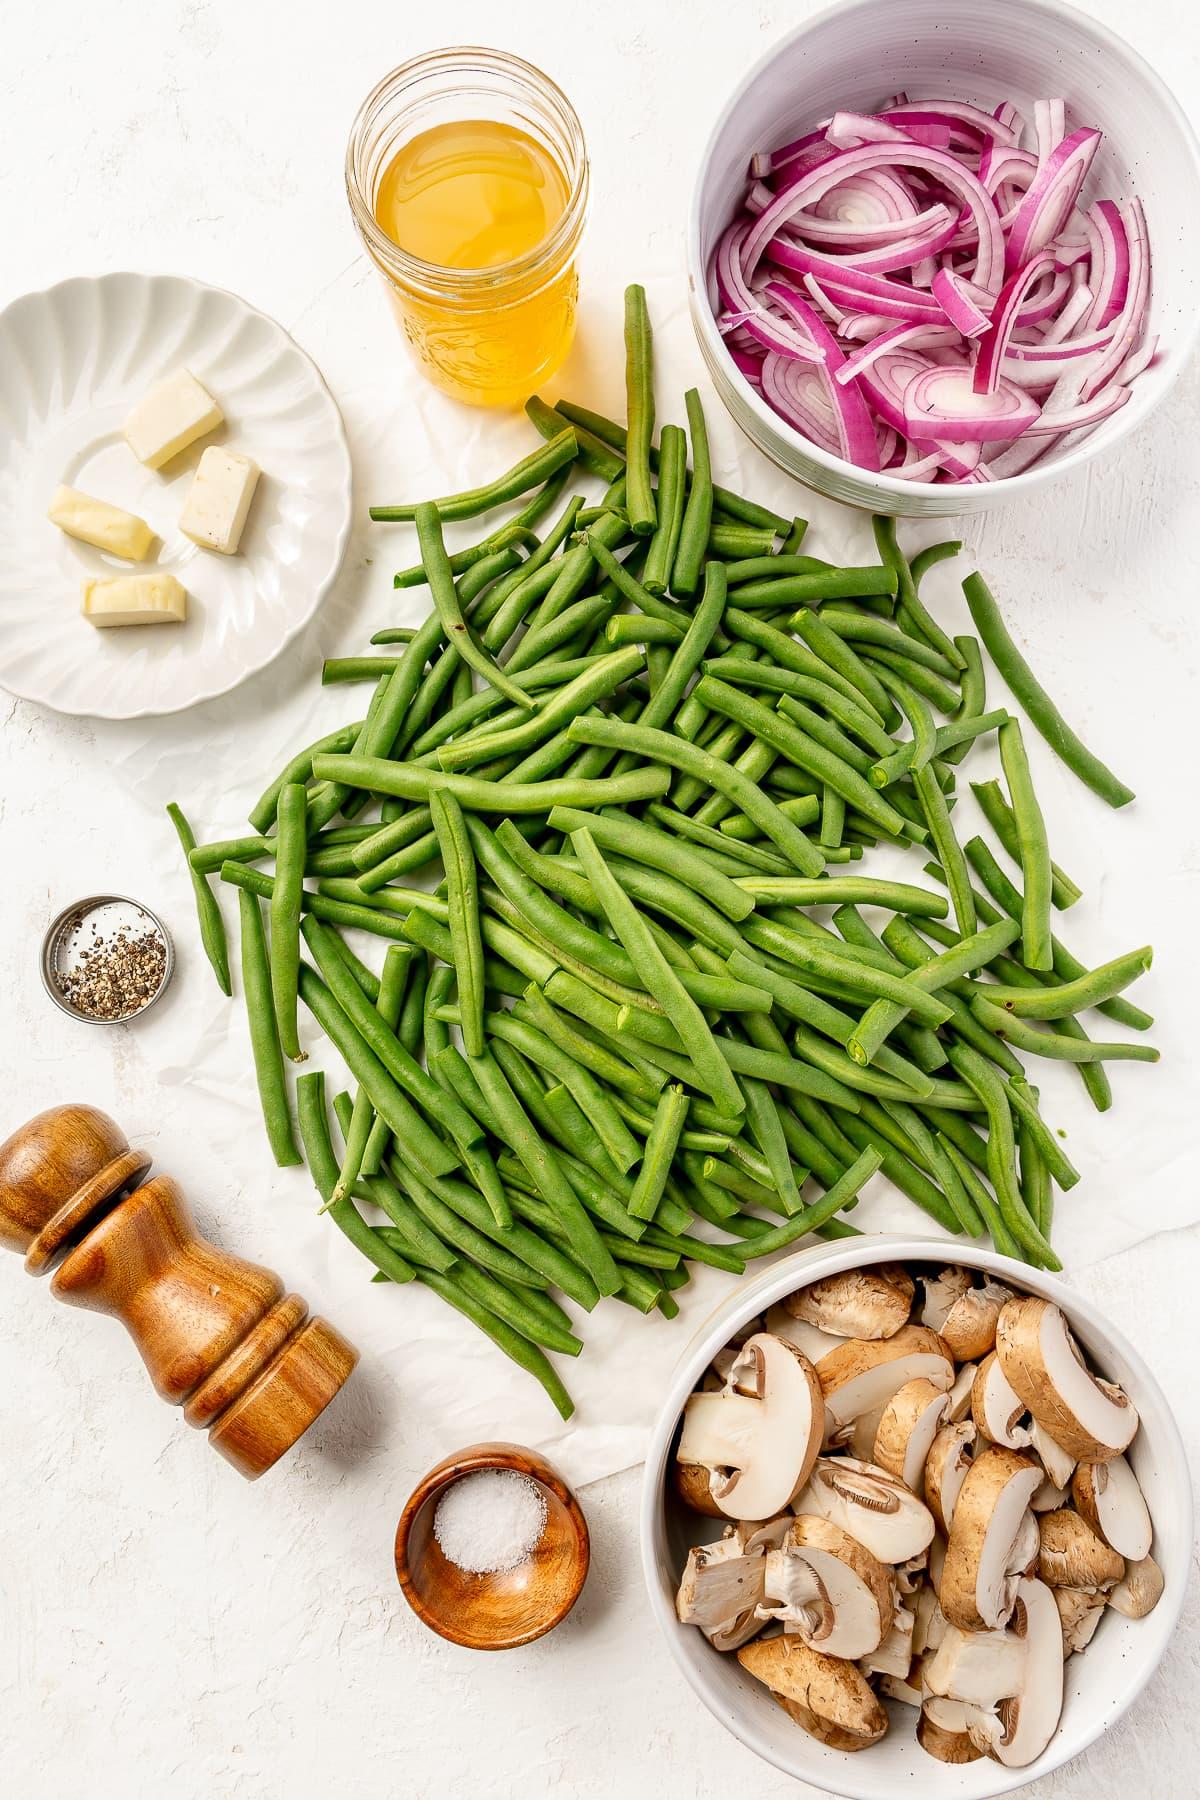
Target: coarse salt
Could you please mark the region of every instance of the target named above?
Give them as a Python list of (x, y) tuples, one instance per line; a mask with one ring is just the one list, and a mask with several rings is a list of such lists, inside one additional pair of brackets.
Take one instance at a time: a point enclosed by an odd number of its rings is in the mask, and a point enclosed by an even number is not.
[(450, 1486), (439, 1500), (434, 1517), (434, 1534), (447, 1559), (463, 1570), (476, 1573), (498, 1573), (513, 1569), (526, 1559), (542, 1535), (546, 1518), (546, 1501), (538, 1485), (527, 1476), (512, 1470), (483, 1470), (464, 1476)]

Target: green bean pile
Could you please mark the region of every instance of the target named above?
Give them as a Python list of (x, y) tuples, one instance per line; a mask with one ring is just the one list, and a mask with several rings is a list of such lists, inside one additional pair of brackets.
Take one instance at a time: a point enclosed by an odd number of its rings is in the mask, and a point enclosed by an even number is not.
[[(874, 520), (877, 564), (839, 568), (800, 550), (806, 528), (714, 483), (699, 393), (686, 395), (687, 429), (664, 424), (654, 447), (650, 324), (640, 288), (626, 297), (629, 430), (572, 404), (528, 403), (545, 445), (487, 487), (430, 502), (373, 509), (373, 518), (415, 523), (422, 561), (395, 576), (398, 589), (428, 582), (434, 607), (422, 626), (378, 631), (376, 655), (328, 662), (326, 682), (373, 681), (365, 716), (296, 754), (251, 811), (252, 835), (197, 847), (182, 813), (171, 813), (188, 857), (204, 946), (226, 993), (230, 961), (210, 875), (237, 889), (250, 1039), (270, 1144), (280, 1165), (306, 1160), (328, 1215), (387, 1281), (428, 1285), (540, 1381), (565, 1418), (572, 1404), (548, 1354), (578, 1355), (581, 1342), (553, 1289), (587, 1311), (604, 1296), (672, 1317), (693, 1262), (731, 1272), (808, 1234), (845, 1235), (859, 1190), (879, 1169), (947, 1233), (988, 1234), (1000, 1251), (1053, 1270), (1052, 1195), (1078, 1180), (1018, 1055), (1073, 1062), (1097, 1110), (1112, 1103), (1106, 1061), (1156, 1057), (1144, 1043), (1097, 1041), (1078, 1016), (1091, 1007), (1139, 1031), (1153, 1022), (1121, 992), (1151, 962), (1148, 948), (1087, 971), (1057, 938), (1050, 923), (1081, 891), (1052, 860), (1017, 717), (987, 705), (984, 657), (974, 637), (947, 637), (920, 597), (923, 575), (960, 546), (940, 543), (907, 560), (890, 519)], [(1013, 646), (981, 579), (963, 583), (983, 640), (1029, 718), (1080, 776), (1116, 805), (1132, 797), (1067, 728)], [(975, 784), (976, 798), (1020, 886), (979, 836), (960, 843), (954, 820), (957, 766), (976, 739), (997, 733), (1005, 781)], [(348, 1066), (356, 1089), (333, 1099), (342, 1148), (334, 1149), (321, 1072), (302, 1073), (290, 1098), (286, 1063), (303, 1060), (296, 1009), (305, 1008)], [(855, 867), (880, 842), (910, 847), (935, 885), (869, 878)], [(448, 553), (442, 526), (523, 499), (518, 515), (469, 548)], [(346, 941), (350, 931), (388, 942), (378, 975)], [(607, 484), (599, 504), (563, 494), (576, 470)], [(891, 915), (878, 932), (861, 908)]]

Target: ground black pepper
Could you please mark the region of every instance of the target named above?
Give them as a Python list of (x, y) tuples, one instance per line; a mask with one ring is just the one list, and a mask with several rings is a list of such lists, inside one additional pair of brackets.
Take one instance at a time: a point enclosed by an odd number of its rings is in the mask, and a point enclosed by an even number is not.
[[(102, 935), (94, 920), (88, 922), (92, 941), (79, 951), (74, 966), (58, 973), (58, 984), (65, 1000), (79, 1012), (97, 1020), (114, 1021), (129, 1018), (144, 1008), (156, 994), (165, 975), (167, 956), (162, 936), (152, 928), (141, 932), (122, 924), (111, 936)], [(72, 936), (77, 939), (85, 928), (82, 920)]]

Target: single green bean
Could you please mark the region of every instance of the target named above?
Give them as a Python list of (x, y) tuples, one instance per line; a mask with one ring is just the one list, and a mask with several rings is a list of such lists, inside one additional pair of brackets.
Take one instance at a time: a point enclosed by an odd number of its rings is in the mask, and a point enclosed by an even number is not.
[(658, 1099), (653, 1122), (645, 1144), (643, 1157), (628, 1204), (629, 1213), (636, 1219), (652, 1220), (658, 1209), (687, 1114), (688, 1097), (684, 1087), (672, 1085), (665, 1088)]
[(1156, 1062), (1160, 1059), (1160, 1052), (1151, 1045), (1115, 1041), (1107, 1042), (1076, 1038), (1051, 1031), (1041, 1031), (1016, 1018), (1008, 1011), (985, 998), (986, 990), (981, 990), (971, 1001), (973, 1013), (981, 1022), (1024, 1052), (1066, 1062), (1081, 1063), (1102, 1060), (1125, 1060)]
[(555, 438), (519, 462), (491, 483), (431, 502), (371, 507), (368, 514), (374, 522), (394, 522), (415, 521), (421, 505), (432, 507), (441, 521), (449, 521), (471, 518), (519, 496), (548, 480), (558, 471), (576, 460), (578, 445), (573, 428), (567, 425)]
[(646, 536), (653, 532), (656, 522), (655, 498), (651, 482), (650, 453), (654, 423), (652, 335), (644, 287), (631, 283), (625, 290), (625, 318), (626, 386), (628, 429), (626, 448), (627, 507), (630, 523), (635, 535)]
[(660, 595), (666, 591), (670, 583), (683, 523), (687, 477), (687, 439), (683, 430), (675, 424), (663, 425), (660, 436), (656, 526), (650, 544), (643, 576), (644, 585), (651, 594)]
[(299, 932), (307, 841), (307, 793), (302, 783), (286, 784), (279, 795), (277, 814), (277, 843), (274, 878), (270, 901), (270, 967), (273, 1005), (281, 1052), (295, 1063), (306, 1059), (297, 1037), (297, 985), (299, 954)]
[(920, 599), (910, 566), (898, 545), (895, 519), (876, 515), (872, 522), (876, 545), (882, 561), (894, 570), (897, 578), (898, 616), (911, 636), (930, 645), (957, 669), (963, 666), (961, 654), (953, 642), (931, 616)]
[(990, 984), (979, 992), (991, 1005), (1002, 1008), (1010, 1014), (1042, 1020), (1058, 1020), (1110, 998), (1150, 969), (1153, 955), (1152, 946), (1146, 946), (1097, 967), (1081, 977), (1054, 987), (1014, 987)]
[[(1005, 851), (1024, 872), (1022, 849), (1014, 812), (1007, 801), (997, 780), (971, 782), (971, 788), (985, 816)], [(1051, 862), (1051, 897), (1053, 905), (1060, 910), (1066, 910), (1079, 899), (1082, 891), (1055, 863)]]
[(1012, 718), (1001, 727), (998, 736), (1002, 764), (1010, 792), (1024, 878), (1021, 920), (1022, 930), (1022, 960), (1029, 969), (1044, 971), (1052, 968), (1053, 960), (1050, 943), (1051, 867), (1045, 823), (1034, 789), (1019, 722)]
[(686, 392), (685, 401), (692, 452), (692, 476), (687, 498), (671, 582), (672, 591), (683, 598), (691, 597), (699, 587), (712, 523), (714, 492), (711, 473), (711, 456), (706, 424), (699, 392), (694, 387)]
[[(339, 1169), (331, 1143), (324, 1096), (324, 1072), (315, 1070), (300, 1076), (297, 1082), (297, 1106), (300, 1135), (309, 1169), (318, 1192), (324, 1202), (330, 1202)], [(396, 1250), (381, 1240), (363, 1218), (349, 1197), (328, 1208), (329, 1215), (347, 1238), (388, 1278), (401, 1284), (414, 1278), (415, 1270)]]
[(814, 879), (754, 875), (737, 879), (736, 885), (747, 894), (773, 904), (832, 905), (844, 902), (879, 906), (893, 911), (940, 918), (947, 916), (948, 906), (943, 896), (909, 884), (855, 876), (823, 876)]
[[(346, 1131), (344, 1153), (332, 1199), (338, 1202), (350, 1194), (360, 1175), (369, 1176), (377, 1175), (388, 1128), (377, 1116), (367, 1091), (360, 1086), (357, 1091), (349, 1127)], [(413, 946), (392, 944), (386, 954), (375, 1006), (385, 1024), (393, 1030), (399, 1018), (413, 954)], [(367, 1167), (367, 1153), (373, 1133), (376, 1137), (371, 1166)]]
[(975, 626), (996, 667), (1030, 721), (1067, 767), (1112, 807), (1121, 807), (1135, 798), (1133, 790), (1126, 786), (1087, 748), (1062, 717), (1011, 638), (994, 599), (981, 576), (976, 572), (963, 581), (963, 589)]
[(974, 935), (976, 928), (976, 915), (973, 895), (963, 851), (954, 831), (945, 797), (931, 768), (927, 766), (912, 773), (913, 785), (938, 858), (946, 873), (951, 900), (959, 931), (965, 938)]
[[(640, 769), (623, 776), (594, 781), (566, 778), (533, 783), (524, 787), (354, 755), (317, 757), (324, 779), (354, 787), (425, 802), (435, 790), (451, 793), (465, 810), (511, 814), (543, 814), (557, 804), (586, 808), (628, 804), (662, 796), (670, 785), (670, 777), (661, 769)], [(573, 743), (607, 742), (603, 736), (585, 735), (619, 722), (578, 717), (568, 730)]]
[(484, 959), (480, 925), (478, 885), (473, 852), (461, 809), (453, 796), (436, 791), (431, 797), (431, 812), (446, 875), (450, 933), (458, 988), (461, 1027), (468, 1056), (481, 1055), (484, 1045), (483, 1023), (485, 999)]
[(542, 437), (550, 442), (555, 441), (565, 429), (573, 429), (577, 440), (576, 460), (590, 473), (610, 482), (624, 471), (623, 457), (615, 454), (602, 440), (580, 426), (572, 426), (561, 412), (541, 400), (540, 396), (532, 395), (525, 403), (525, 412)]
[(272, 1000), (270, 967), (259, 899), (244, 889), (239, 895), (239, 907), (242, 978), (256, 1078), (268, 1139), (278, 1167), (293, 1166), (302, 1160), (296, 1146), (282, 1058)]
[(461, 658), (499, 692), (520, 706), (531, 708), (535, 705), (530, 696), (505, 673), (479, 641), (466, 621), (445, 548), (438, 508), (427, 502), (416, 507), (414, 515), (422, 557), (427, 569), (431, 595), (446, 638)]
[(232, 994), (227, 938), (219, 906), (206, 877), (190, 860), (196, 849), (196, 841), (190, 825), (178, 805), (172, 801), (166, 808), (189, 863), (189, 873), (195, 899), (202, 946), (222, 992), (228, 996)]

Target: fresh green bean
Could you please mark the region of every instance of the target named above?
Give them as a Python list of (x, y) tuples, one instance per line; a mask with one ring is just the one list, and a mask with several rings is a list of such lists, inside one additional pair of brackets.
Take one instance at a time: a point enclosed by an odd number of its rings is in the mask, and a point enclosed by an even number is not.
[(883, 1158), (876, 1148), (866, 1147), (824, 1195), (804, 1209), (784, 1225), (759, 1233), (745, 1241), (741, 1254), (748, 1259), (756, 1259), (788, 1246), (800, 1236), (815, 1230), (832, 1218), (835, 1213), (854, 1203), (863, 1186), (883, 1164)]
[[(1024, 873), (1022, 849), (1014, 813), (1007, 801), (997, 780), (971, 782), (971, 789), (1002, 847)], [(1082, 891), (1054, 862), (1050, 862), (1052, 905), (1061, 910), (1067, 909), (1079, 899)]]
[(576, 459), (583, 468), (605, 481), (611, 481), (624, 471), (624, 461), (595, 435), (579, 426), (572, 426), (561, 412), (534, 394), (526, 401), (524, 410), (542, 437), (553, 443), (565, 429), (573, 429), (577, 442)]
[(997, 1251), (1014, 1259), (1027, 1260), (1025, 1253), (1015, 1237), (1008, 1228), (993, 1195), (977, 1170), (956, 1144), (939, 1133), (947, 1155), (961, 1182), (964, 1190), (982, 1218)]
[(714, 498), (709, 440), (699, 391), (693, 387), (686, 392), (685, 401), (692, 452), (692, 473), (671, 581), (672, 591), (683, 598), (692, 597), (700, 585), (712, 519)]
[(927, 767), (914, 771), (912, 778), (918, 801), (938, 858), (946, 873), (951, 901), (959, 931), (965, 938), (974, 935), (976, 928), (976, 914), (973, 895), (963, 851), (954, 831), (945, 797), (931, 768)]
[(820, 877), (814, 879), (752, 875), (738, 879), (736, 885), (747, 894), (772, 904), (831, 905), (847, 902), (883, 907), (893, 911), (940, 918), (947, 916), (948, 906), (944, 897), (909, 884), (856, 876)]
[(519, 462), (503, 475), (483, 486), (430, 502), (371, 507), (368, 514), (373, 522), (393, 522), (416, 521), (421, 505), (431, 507), (442, 522), (471, 518), (519, 496), (547, 481), (558, 471), (575, 461), (578, 453), (578, 444), (573, 428), (567, 425), (555, 438)]
[(295, 1062), (306, 1060), (297, 1037), (297, 984), (299, 953), (299, 932), (307, 841), (307, 793), (302, 783), (286, 784), (279, 795), (277, 815), (277, 843), (274, 878), (270, 901), (270, 963), (272, 998), (280, 1047), (283, 1055)]
[(1135, 798), (1133, 790), (1124, 784), (1086, 747), (1062, 717), (1011, 638), (994, 599), (981, 576), (976, 572), (963, 581), (963, 590), (975, 625), (991, 658), (1029, 720), (1066, 766), (1082, 781), (1112, 807), (1121, 807)]
[[(845, 640), (824, 623), (819, 613), (803, 606), (789, 621), (792, 628), (824, 666), (842, 677), (850, 686), (859, 700), (868, 702), (890, 728), (898, 716), (893, 701), (878, 676)], [(745, 598), (743, 589), (738, 595), (739, 603)]]
[[(339, 1167), (331, 1143), (324, 1097), (324, 1072), (315, 1070), (300, 1076), (297, 1082), (297, 1108), (300, 1134), (307, 1162), (319, 1195), (326, 1204), (331, 1200)], [(401, 1284), (414, 1278), (415, 1270), (396, 1250), (381, 1240), (363, 1218), (349, 1197), (327, 1207), (330, 1217), (351, 1243), (391, 1280)]]
[[(933, 993), (988, 963), (1016, 937), (1016, 921), (1003, 920), (961, 939), (956, 946), (913, 967), (908, 979), (924, 991)], [(857, 1062), (869, 1065), (877, 1056), (880, 1048), (904, 1016), (897, 1004), (884, 1000), (875, 1002), (864, 1014), (846, 1045), (850, 1055)]]
[(989, 1126), (986, 1150), (988, 1171), (1002, 1216), (1009, 1230), (1025, 1251), (1043, 1266), (1052, 1269), (1061, 1268), (1061, 1263), (1025, 1208), (1016, 1175), (1014, 1128), (1006, 1084), (990, 1064), (969, 1046), (960, 1043), (949, 1046), (950, 1063), (984, 1103)]
[(266, 789), (248, 815), (249, 821), (256, 832), (266, 832), (274, 821), (279, 793), (285, 784), (295, 781), (307, 782), (312, 777), (312, 763), (315, 755), (325, 752), (337, 753), (349, 750), (357, 741), (366, 721), (358, 721), (329, 733), (296, 754)]
[(658, 1209), (687, 1114), (688, 1096), (683, 1086), (667, 1086), (658, 1099), (652, 1126), (646, 1140), (642, 1160), (628, 1204), (629, 1213), (636, 1219), (652, 1220)]
[(1050, 942), (1051, 868), (1045, 822), (1034, 790), (1019, 722), (1012, 718), (1001, 727), (998, 736), (1002, 764), (1012, 800), (1014, 820), (1021, 854), (1019, 859), (1025, 876), (1021, 918), (1022, 932), (1022, 961), (1033, 971), (1053, 968)]
[(271, 991), (271, 977), (266, 940), (259, 900), (255, 895), (244, 890), (239, 895), (239, 908), (242, 979), (257, 1083), (268, 1140), (278, 1167), (297, 1165), (302, 1159), (296, 1146)]
[(1115, 1041), (1103, 1042), (1086, 1038), (1082, 1040), (1052, 1031), (1042, 1031), (1013, 1017), (1012, 1013), (985, 998), (986, 990), (981, 990), (971, 1001), (972, 1010), (981, 1022), (1022, 1051), (1066, 1062), (1081, 1063), (1102, 1060), (1125, 1060), (1156, 1062), (1160, 1059), (1160, 1052), (1151, 1045)]
[(593, 660), (589, 658), (587, 668), (560, 687), (530, 718), (528, 714), (522, 723), (501, 731), (487, 730), (450, 743), (441, 749), (437, 756), (442, 769), (455, 770), (492, 758), (532, 749), (626, 682), (644, 665), (643, 653), (637, 645), (629, 645)]
[[(332, 1200), (339, 1201), (351, 1193), (360, 1175), (369, 1176), (377, 1175), (388, 1128), (377, 1116), (366, 1090), (359, 1086), (354, 1102), (350, 1123), (345, 1135), (344, 1153)], [(392, 944), (386, 954), (375, 1007), (385, 1025), (394, 1030), (400, 1014), (413, 952), (412, 946)], [(367, 1152), (374, 1133), (375, 1143), (370, 1167), (367, 1163)]]
[(438, 616), (447, 639), (462, 660), (477, 671), (498, 692), (522, 707), (532, 708), (534, 703), (529, 694), (510, 678), (478, 640), (466, 620), (443, 541), (440, 516), (436, 505), (428, 503), (416, 506), (414, 517), (423, 561), (427, 569), (430, 589)]
[(898, 545), (895, 519), (875, 515), (872, 522), (876, 545), (882, 561), (894, 571), (897, 579), (898, 616), (911, 636), (933, 647), (956, 669), (964, 666), (961, 654), (954, 643), (937, 624), (919, 598), (917, 586), (908, 562)]
[(196, 849), (196, 841), (190, 825), (178, 805), (172, 801), (166, 808), (189, 864), (189, 873), (195, 899), (202, 946), (222, 992), (232, 996), (227, 937), (218, 902), (209, 885), (206, 875), (190, 861)]
[(627, 507), (630, 524), (636, 536), (648, 536), (653, 532), (656, 522), (655, 498), (651, 482), (650, 452), (654, 423), (652, 336), (644, 287), (631, 283), (625, 290), (625, 317), (626, 387), (628, 427), (626, 450)]
[(740, 607), (778, 611), (833, 599), (896, 593), (895, 572), (885, 567), (872, 565), (867, 567), (838, 567), (810, 568), (804, 573), (771, 572), (765, 579), (742, 581), (733, 596)]
[(661, 595), (669, 587), (681, 533), (684, 513), (687, 472), (687, 440), (682, 428), (668, 423), (660, 432), (660, 443), (656, 525), (650, 544), (643, 577), (644, 586), (652, 595)]
[(1052, 987), (1012, 987), (999, 984), (980, 990), (981, 994), (991, 1005), (1002, 1008), (1010, 1014), (1042, 1020), (1060, 1020), (1087, 1007), (1095, 1006), (1118, 993), (1150, 968), (1153, 955), (1152, 946), (1146, 946), (1097, 967), (1077, 979)]
[(745, 1100), (699, 1008), (663, 954), (650, 930), (608, 867), (590, 832), (585, 829), (572, 833), (570, 842), (603, 906), (608, 922), (638, 973), (641, 983), (660, 1005), (678, 1033), (703, 1088), (721, 1110), (736, 1115), (744, 1109)]
[(478, 885), (474, 856), (461, 809), (453, 796), (436, 791), (431, 797), (431, 812), (446, 873), (450, 932), (459, 997), (460, 1023), (468, 1056), (480, 1055), (484, 1047), (484, 959), (480, 926)]

